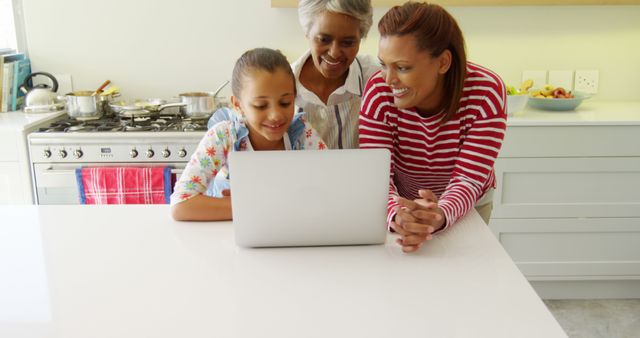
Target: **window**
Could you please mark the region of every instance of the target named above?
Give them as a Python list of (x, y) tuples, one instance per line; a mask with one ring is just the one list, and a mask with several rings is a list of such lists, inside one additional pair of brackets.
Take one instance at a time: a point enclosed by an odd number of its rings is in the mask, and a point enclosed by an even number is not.
[(13, 15), (13, 7), (12, 0), (0, 0), (0, 50), (9, 49), (17, 50), (17, 45), (15, 27)]
[(0, 52), (10, 50), (22, 52), (26, 52), (26, 47), (24, 29), (24, 22), (22, 12), (22, 0), (0, 0)]

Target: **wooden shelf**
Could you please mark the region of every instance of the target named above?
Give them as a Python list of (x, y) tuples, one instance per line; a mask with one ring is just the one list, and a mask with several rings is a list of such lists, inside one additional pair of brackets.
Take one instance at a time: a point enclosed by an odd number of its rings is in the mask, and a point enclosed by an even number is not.
[[(433, 2), (445, 6), (532, 6), (555, 5), (561, 6), (574, 5), (640, 5), (640, 0), (441, 0)], [(290, 8), (297, 7), (298, 0), (270, 0), (272, 8)], [(390, 7), (402, 4), (407, 0), (372, 0), (373, 7)]]

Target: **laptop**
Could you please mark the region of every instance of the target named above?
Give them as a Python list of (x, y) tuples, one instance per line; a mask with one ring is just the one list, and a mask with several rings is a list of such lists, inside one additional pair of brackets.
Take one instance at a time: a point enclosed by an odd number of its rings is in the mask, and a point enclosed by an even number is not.
[(348, 149), (350, 150), (266, 151), (230, 152), (229, 165), (233, 223), (236, 245), (246, 247), (319, 246), (381, 244), (385, 242), (387, 229), (386, 224), (390, 163), (390, 152), (385, 149)]

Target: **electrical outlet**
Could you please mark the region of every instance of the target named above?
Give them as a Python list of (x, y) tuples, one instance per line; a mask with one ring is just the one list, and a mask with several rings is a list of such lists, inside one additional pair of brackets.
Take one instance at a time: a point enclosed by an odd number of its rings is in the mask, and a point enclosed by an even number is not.
[(533, 87), (531, 88), (537, 89), (542, 88), (543, 85), (547, 83), (547, 71), (545, 70), (524, 70), (522, 74), (522, 81), (529, 79), (533, 80)]
[(561, 87), (568, 91), (573, 89), (573, 83), (574, 75), (572, 70), (550, 70), (548, 74), (548, 83), (556, 87)]
[(599, 76), (599, 70), (576, 70), (575, 72), (574, 91), (586, 93), (591, 94), (595, 94), (598, 92)]

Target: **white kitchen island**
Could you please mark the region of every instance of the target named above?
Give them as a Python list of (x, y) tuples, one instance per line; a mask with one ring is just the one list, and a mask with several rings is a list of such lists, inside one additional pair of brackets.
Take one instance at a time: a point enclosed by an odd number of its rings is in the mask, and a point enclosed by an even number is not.
[(565, 337), (564, 332), (481, 219), (474, 211), (448, 232), (438, 236), (417, 254), (403, 254), (390, 235), (386, 245), (338, 247), (243, 249), (234, 244), (231, 222), (176, 222), (170, 218), (168, 205), (152, 206), (0, 206), (0, 337), (94, 337), (493, 337)]

